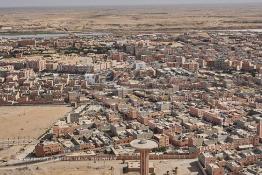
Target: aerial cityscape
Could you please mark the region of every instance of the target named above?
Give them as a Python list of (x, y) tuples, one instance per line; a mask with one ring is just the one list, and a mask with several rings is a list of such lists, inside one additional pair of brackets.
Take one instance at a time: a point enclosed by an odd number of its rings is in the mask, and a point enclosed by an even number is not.
[(104, 0), (90, 1), (49, 0), (45, 1), (35, 0), (20, 0), (8, 1), (0, 1), (0, 175), (179, 175), (262, 175), (262, 2), (258, 0), (237, 0), (227, 1), (205, 0), (197, 2), (191, 0), (179, 1), (162, 0), (162, 2), (145, 0), (137, 1)]

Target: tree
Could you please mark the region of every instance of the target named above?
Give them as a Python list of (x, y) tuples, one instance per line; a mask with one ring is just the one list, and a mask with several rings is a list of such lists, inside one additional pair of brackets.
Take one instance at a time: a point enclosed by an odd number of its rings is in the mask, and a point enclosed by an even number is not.
[(178, 167), (175, 167), (175, 174), (179, 173), (178, 172)]
[(256, 76), (256, 72), (254, 71), (252, 71), (251, 74), (254, 78)]

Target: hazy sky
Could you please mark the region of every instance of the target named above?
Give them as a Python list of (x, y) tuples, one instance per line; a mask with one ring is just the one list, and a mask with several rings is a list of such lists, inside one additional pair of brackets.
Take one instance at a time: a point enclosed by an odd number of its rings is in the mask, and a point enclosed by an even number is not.
[(31, 6), (82, 6), (103, 5), (113, 5), (111, 6), (118, 5), (146, 5), (167, 4), (175, 4), (196, 3), (245, 3), (262, 2), (262, 0), (0, 0), (0, 7), (19, 7), (24, 6), (22, 7)]

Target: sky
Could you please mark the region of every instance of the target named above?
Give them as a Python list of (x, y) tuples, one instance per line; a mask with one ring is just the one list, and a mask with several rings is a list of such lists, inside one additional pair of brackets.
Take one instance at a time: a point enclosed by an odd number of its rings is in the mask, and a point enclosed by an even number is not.
[(53, 7), (62, 6), (98, 6), (102, 5), (107, 6), (113, 5), (111, 6), (122, 5), (143, 5), (172, 4), (200, 4), (207, 3), (207, 4), (216, 3), (262, 3), (262, 0), (0, 0), (0, 7), (32, 7), (55, 6)]

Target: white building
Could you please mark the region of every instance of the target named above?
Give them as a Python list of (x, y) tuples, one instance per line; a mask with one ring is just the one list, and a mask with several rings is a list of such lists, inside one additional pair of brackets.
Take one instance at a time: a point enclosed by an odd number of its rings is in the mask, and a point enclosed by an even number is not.
[(142, 61), (139, 61), (135, 63), (135, 69), (137, 70), (144, 69), (146, 67), (146, 63)]

